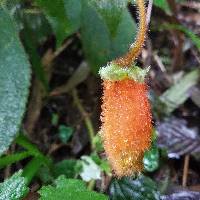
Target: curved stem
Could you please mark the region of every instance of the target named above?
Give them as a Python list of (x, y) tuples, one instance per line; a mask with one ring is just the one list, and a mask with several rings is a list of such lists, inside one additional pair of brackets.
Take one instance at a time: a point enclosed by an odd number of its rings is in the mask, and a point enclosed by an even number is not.
[(20, 161), (28, 157), (32, 156), (30, 152), (28, 151), (23, 151), (25, 152), (21, 152), (5, 156), (0, 158), (0, 169), (7, 166), (19, 161)]
[(95, 132), (90, 118), (83, 107), (83, 106), (78, 96), (77, 91), (78, 90), (74, 89), (72, 90), (72, 94), (74, 101), (74, 102), (82, 115), (84, 118), (85, 124), (88, 130), (88, 132), (90, 139), (91, 147), (94, 151), (95, 148), (95, 144), (94, 146), (93, 140), (95, 135)]
[(136, 41), (132, 44), (128, 53), (121, 57), (113, 61), (115, 63), (123, 67), (129, 67), (133, 64), (134, 60), (138, 57), (141, 52), (142, 48), (143, 47), (146, 35), (147, 26), (146, 21), (146, 10), (144, 2), (144, 0), (136, 0), (138, 8), (139, 17), (140, 21), (139, 24), (138, 33), (136, 39)]

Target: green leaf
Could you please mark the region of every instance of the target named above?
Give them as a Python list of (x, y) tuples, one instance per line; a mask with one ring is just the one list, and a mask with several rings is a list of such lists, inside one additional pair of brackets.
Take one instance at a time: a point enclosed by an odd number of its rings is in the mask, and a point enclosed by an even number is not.
[(55, 181), (55, 185), (57, 186), (44, 186), (40, 189), (39, 194), (41, 195), (40, 200), (66, 200), (108, 200), (108, 198), (104, 195), (93, 191), (89, 191), (86, 187), (84, 182), (80, 180), (76, 179), (67, 179), (63, 176), (61, 176)]
[(25, 177), (27, 181), (28, 185), (32, 180), (33, 178), (36, 174), (40, 168), (44, 163), (44, 158), (42, 157), (34, 157), (25, 167), (23, 171), (23, 177)]
[[(84, 1), (82, 7), (82, 14), (81, 33), (81, 37), (85, 54), (86, 57), (94, 73), (97, 73), (100, 67), (104, 65), (109, 61), (125, 53), (128, 49), (131, 43), (133, 43), (136, 30), (136, 26), (127, 9), (122, 9), (120, 15), (121, 16), (119, 21), (117, 27), (115, 27), (115, 34), (112, 34), (107, 24), (107, 20), (103, 17), (101, 12), (92, 4), (88, 4), (88, 3)], [(113, 15), (110, 9), (104, 10), (107, 14), (109, 16)]]
[(48, 21), (43, 13), (35, 11), (33, 8), (32, 10), (26, 9), (20, 9), (19, 12), (16, 17), (20, 24), (23, 28), (22, 29), (23, 35), (27, 33), (28, 34), (32, 33), (32, 35), (28, 35), (31, 37), (32, 41), (36, 45), (43, 43), (47, 38), (47, 37), (51, 35), (52, 33), (51, 27)]
[(53, 171), (54, 171), (54, 176), (57, 177), (61, 175), (65, 175), (66, 178), (74, 178), (75, 176), (79, 171), (79, 162), (76, 160), (70, 159), (68, 160), (62, 160), (62, 161), (55, 164), (55, 167)]
[(166, 12), (167, 14), (171, 14), (171, 11), (168, 3), (167, 0), (154, 0), (153, 2), (155, 6), (159, 7), (160, 8)]
[(36, 0), (37, 3), (44, 11), (48, 20), (52, 27), (57, 39), (57, 46), (60, 46), (64, 39), (75, 32), (79, 27), (80, 25), (81, 2), (80, 0), (57, 0), (52, 2), (52, 0)]
[(108, 173), (106, 174), (110, 176), (112, 175), (111, 170), (111, 168), (108, 161), (99, 157), (100, 156), (96, 153), (92, 153), (91, 156), (92, 160), (98, 165), (103, 172)]
[(60, 125), (59, 127), (59, 131), (58, 134), (61, 141), (66, 144), (68, 142), (72, 135), (74, 130), (72, 127), (69, 127), (64, 125)]
[(47, 37), (51, 32), (51, 29), (47, 21), (43, 15), (39, 14), (25, 13), (25, 10), (20, 20), (23, 25), (23, 29), (21, 32), (22, 37), (24, 45), (26, 50), (29, 55), (30, 61), (32, 65), (34, 73), (35, 73), (36, 77), (40, 80), (44, 87), (47, 92), (49, 89), (49, 87), (47, 78), (46, 74), (44, 70), (44, 66), (42, 64), (41, 59), (37, 51), (37, 49), (38, 45), (42, 42), (44, 42)]
[(27, 57), (21, 44), (16, 30), (16, 26), (14, 22), (5, 9), (0, 8), (0, 25), (1, 29), (0, 34), (0, 93), (0, 155), (6, 150), (15, 138), (19, 128), (25, 109), (28, 95), (28, 91), (30, 83), (30, 66)]
[(165, 112), (166, 110), (166, 114), (170, 114), (172, 112), (187, 100), (190, 95), (189, 93), (189, 89), (190, 89), (195, 85), (197, 84), (200, 76), (200, 70), (198, 69), (196, 70), (194, 70), (188, 73), (183, 77), (176, 83), (170, 88), (166, 91), (160, 96), (160, 100), (166, 105)]
[(157, 187), (154, 181), (149, 178), (142, 175), (141, 175), (136, 179), (134, 180), (133, 178), (129, 177), (125, 177), (121, 179), (114, 179), (111, 184), (109, 191), (110, 191), (111, 200), (159, 200), (159, 194), (157, 190)]
[(149, 172), (152, 172), (156, 170), (157, 168), (158, 170), (159, 164), (159, 151), (156, 145), (157, 144), (153, 144), (150, 150), (145, 152), (143, 161), (144, 165), (144, 169)]
[(50, 170), (50, 168), (46, 166), (42, 166), (42, 168), (41, 166), (37, 173), (37, 177), (41, 180), (43, 184), (47, 184), (52, 183), (52, 182), (54, 179), (53, 175), (52, 174), (52, 170)]
[(159, 150), (157, 146), (157, 133), (155, 129), (153, 129), (152, 137), (152, 141), (151, 148), (147, 151), (145, 152), (143, 160), (144, 168), (146, 171), (151, 172), (156, 171), (154, 170), (158, 169), (159, 165)]
[(93, 137), (93, 141), (92, 141), (95, 147), (95, 150), (98, 152), (100, 152), (104, 150), (103, 144), (102, 141), (102, 136), (101, 138), (100, 134), (97, 134)]
[(81, 38), (85, 55), (90, 65), (93, 72), (97, 73), (100, 66), (104, 65), (109, 60), (110, 48), (110, 43), (109, 32), (105, 23), (101, 18), (95, 9), (85, 1), (83, 1), (82, 6), (82, 13), (81, 20), (82, 18), (81, 27)]
[(27, 194), (29, 189), (28, 188), (26, 185), (26, 181), (24, 177), (20, 176), (22, 175), (22, 170), (20, 170), (11, 177), (3, 182), (4, 183), (0, 183), (0, 200), (17, 200), (21, 199)]
[(95, 7), (103, 18), (106, 24), (108, 29), (109, 29), (111, 36), (115, 36), (118, 28), (118, 26), (121, 20), (123, 12), (127, 7), (127, 1), (111, 0), (102, 0), (98, 1), (94, 0), (90, 0), (91, 4)]
[(112, 37), (111, 40), (111, 54), (110, 56), (112, 59), (122, 55), (123, 54), (127, 52), (130, 46), (134, 41), (134, 39), (136, 35), (137, 29), (135, 21), (133, 19), (127, 9), (123, 11), (120, 23), (119, 23), (117, 31), (115, 37)]

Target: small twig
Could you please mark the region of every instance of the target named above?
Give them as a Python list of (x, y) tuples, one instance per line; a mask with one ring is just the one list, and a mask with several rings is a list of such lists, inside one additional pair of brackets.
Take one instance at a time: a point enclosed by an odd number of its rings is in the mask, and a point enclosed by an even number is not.
[(186, 155), (184, 159), (184, 166), (183, 173), (182, 186), (185, 187), (187, 186), (187, 180), (188, 176), (189, 164), (190, 155)]
[(68, 40), (60, 47), (54, 52), (54, 56), (53, 59), (54, 59), (58, 56), (71, 44), (73, 40), (71, 39)]
[(158, 66), (162, 72), (166, 72), (166, 69), (162, 61), (159, 56), (155, 53), (154, 56), (153, 54), (154, 59), (158, 65)]
[(93, 139), (95, 135), (95, 132), (90, 118), (88, 114), (85, 110), (78, 96), (77, 91), (78, 90), (74, 89), (72, 90), (72, 94), (74, 101), (75, 104), (84, 118), (85, 124), (88, 130), (88, 133), (90, 138), (91, 148), (94, 149), (95, 149), (94, 142), (93, 144)]

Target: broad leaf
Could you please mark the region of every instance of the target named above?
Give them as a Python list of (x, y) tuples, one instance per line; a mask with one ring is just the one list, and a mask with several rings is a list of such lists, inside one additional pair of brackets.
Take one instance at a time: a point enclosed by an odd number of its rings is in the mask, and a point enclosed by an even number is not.
[(50, 186), (43, 186), (40, 190), (39, 192), (41, 196), (40, 199), (41, 200), (65, 200), (108, 200), (108, 198), (104, 195), (96, 192), (90, 191), (87, 189), (84, 182), (80, 180), (76, 179), (67, 179), (63, 177), (65, 176), (60, 176), (55, 182), (56, 187)]
[[(136, 27), (134, 21), (131, 17), (127, 9), (120, 9), (120, 17), (118, 18), (117, 27), (115, 24), (113, 30), (111, 30), (107, 23), (111, 23), (104, 17), (102, 17), (102, 10), (90, 3), (90, 4), (83, 0), (82, 12), (81, 35), (83, 46), (84, 51), (87, 59), (93, 71), (93, 72), (97, 73), (100, 67), (104, 65), (109, 61), (125, 53), (129, 48), (130, 44), (134, 42), (134, 38), (136, 31)], [(103, 13), (109, 16), (113, 15), (112, 9), (106, 7), (103, 9)]]
[(168, 156), (171, 157), (178, 157), (185, 154), (194, 153), (200, 152), (200, 138), (197, 132), (197, 130), (193, 129), (187, 127), (187, 123), (184, 119), (172, 118), (171, 119), (165, 122), (164, 122), (157, 126), (157, 130), (159, 134), (158, 137), (158, 145), (162, 148), (166, 148), (168, 151)]
[(16, 172), (13, 176), (6, 180), (2, 183), (0, 183), (0, 200), (17, 200), (21, 199), (27, 194), (29, 189), (26, 186), (26, 182), (25, 178), (20, 175), (22, 175), (22, 171)]
[[(32, 42), (36, 45), (43, 43), (47, 38), (49, 36), (52, 34), (52, 30), (50, 25), (44, 14), (39, 12), (34, 12), (34, 10), (31, 12), (29, 12), (25, 9), (19, 9), (18, 13), (17, 11), (15, 17), (21, 27), (23, 32), (25, 32), (23, 35), (27, 32), (28, 33), (33, 35), (29, 35), (33, 41)], [(17, 6), (20, 7), (20, 5)]]
[(116, 31), (116, 35), (113, 37), (111, 37), (111, 51), (110, 58), (112, 59), (122, 55), (126, 53), (128, 50), (130, 46), (134, 41), (136, 34), (136, 29), (137, 31), (136, 25), (128, 10), (124, 10), (121, 17), (121, 20)]
[(157, 187), (154, 181), (149, 178), (142, 175), (135, 179), (134, 181), (134, 179), (130, 177), (126, 177), (119, 180), (120, 179), (114, 179), (111, 184), (110, 188), (110, 192), (111, 200), (155, 200), (159, 200), (159, 194), (157, 190)]
[(64, 39), (73, 33), (79, 28), (80, 24), (81, 0), (57, 0), (52, 2), (52, 0), (36, 0), (37, 4), (43, 9), (46, 15), (46, 16), (50, 23), (57, 38), (57, 42), (58, 46), (62, 43)]
[(21, 44), (17, 32), (15, 23), (9, 15), (6, 10), (0, 8), (0, 25), (1, 29), (0, 34), (0, 155), (6, 150), (14, 139), (18, 131), (25, 109), (30, 81), (30, 66), (27, 57)]
[(123, 12), (126, 9), (127, 5), (127, 1), (121, 0), (123, 1), (115, 0), (102, 0), (98, 1), (94, 0), (90, 0), (90, 2), (98, 11), (104, 19), (105, 22), (109, 30), (112, 37), (115, 36), (118, 28), (119, 23), (120, 23)]
[(81, 20), (82, 18), (81, 25), (81, 38), (84, 52), (89, 64), (94, 72), (97, 73), (100, 66), (104, 65), (109, 60), (110, 48), (110, 43), (109, 32), (105, 23), (101, 18), (98, 13), (96, 9), (95, 9), (85, 1), (83, 1), (82, 6), (82, 15)]

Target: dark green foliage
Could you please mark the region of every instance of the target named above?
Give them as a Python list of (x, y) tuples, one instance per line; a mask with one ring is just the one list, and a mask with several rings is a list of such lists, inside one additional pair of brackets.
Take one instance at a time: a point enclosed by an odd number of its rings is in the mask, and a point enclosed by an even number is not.
[(80, 161), (74, 160), (70, 159), (72, 160), (63, 160), (55, 164), (54, 171), (54, 176), (57, 177), (61, 175), (65, 175), (66, 178), (74, 178), (79, 172), (81, 168), (81, 166), (79, 162)]
[(110, 190), (111, 200), (155, 200), (159, 200), (159, 192), (157, 191), (157, 187), (154, 181), (147, 177), (143, 175), (140, 175), (138, 178), (134, 179), (130, 177), (125, 177), (121, 179), (114, 179), (111, 184), (110, 186)]
[[(121, 55), (127, 51), (131, 43), (133, 43), (136, 30), (136, 26), (127, 9), (125, 8), (118, 8), (118, 6), (114, 6), (111, 8), (106, 8), (106, 3), (102, 3), (103, 9), (96, 6), (94, 7), (94, 3), (89, 3), (88, 4), (86, 0), (83, 4), (81, 30), (81, 37), (86, 57), (93, 71), (93, 72), (97, 73), (100, 67), (104, 65), (108, 62), (120, 55)], [(108, 13), (112, 12), (118, 15), (116, 16), (111, 15), (116, 24), (111, 28), (111, 26), (107, 27), (110, 22), (111, 18), (108, 18), (108, 16), (104, 16), (106, 9)]]
[(167, 0), (154, 0), (153, 3), (154, 1), (154, 5), (164, 10), (166, 13), (171, 14), (171, 11)]
[(81, 2), (78, 0), (58, 0), (53, 2), (53, 4), (51, 0), (36, 0), (37, 4), (44, 10), (44, 12), (52, 27), (57, 39), (57, 45), (60, 46), (65, 38), (67, 37), (73, 33), (78, 29), (80, 24), (80, 20)]
[(67, 143), (71, 136), (72, 136), (73, 132), (73, 128), (72, 127), (64, 126), (66, 125), (61, 125), (59, 126), (59, 130), (58, 134), (60, 139), (63, 143)]
[(149, 172), (152, 172), (156, 170), (157, 168), (158, 170), (159, 164), (159, 151), (155, 143), (154, 143), (149, 151), (145, 152), (144, 158), (143, 161), (144, 165), (144, 169)]

